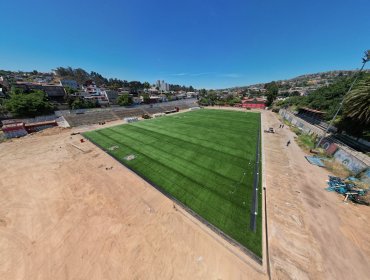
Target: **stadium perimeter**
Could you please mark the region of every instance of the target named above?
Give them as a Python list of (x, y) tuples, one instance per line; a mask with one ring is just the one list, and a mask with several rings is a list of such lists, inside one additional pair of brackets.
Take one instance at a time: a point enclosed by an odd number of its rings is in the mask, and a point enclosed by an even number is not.
[[(256, 158), (256, 165), (254, 171), (253, 190), (250, 220), (250, 227), (252, 231), (256, 231), (256, 217), (258, 213), (258, 192), (261, 187), (262, 189), (262, 199), (261, 197), (262, 205), (262, 213), (261, 217), (262, 221), (262, 258), (258, 256), (247, 248), (215, 226), (170, 194), (162, 189), (162, 188), (144, 176), (139, 173), (124, 162), (119, 160), (112, 155), (107, 154), (141, 178), (157, 190), (180, 206), (184, 210), (198, 221), (200, 222), (234, 247), (231, 251), (242, 259), (245, 259), (237, 252), (239, 251), (251, 258), (258, 264), (262, 266), (262, 269), (255, 267), (258, 271), (263, 271), (270, 275), (269, 270), (269, 264), (265, 262), (268, 261), (268, 257), (267, 235), (265, 231), (267, 230), (266, 218), (265, 195), (264, 179), (264, 169), (262, 167), (264, 156), (262, 147), (263, 136), (261, 127), (262, 123), (262, 114), (260, 114), (260, 120), (257, 133)], [(216, 109), (237, 111), (241, 111), (245, 112), (247, 110), (243, 109), (226, 107), (204, 107), (207, 109)], [(106, 152), (105, 148), (101, 146), (84, 135), (88, 139), (101, 149)], [(183, 113), (189, 110), (184, 110), (177, 113)], [(250, 112), (256, 112), (261, 113), (257, 110), (253, 110)], [(237, 247), (237, 251), (233, 250)]]

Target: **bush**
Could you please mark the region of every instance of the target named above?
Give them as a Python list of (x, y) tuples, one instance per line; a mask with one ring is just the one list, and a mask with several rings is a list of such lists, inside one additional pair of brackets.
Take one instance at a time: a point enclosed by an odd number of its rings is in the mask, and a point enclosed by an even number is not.
[(298, 145), (302, 147), (303, 148), (310, 150), (315, 148), (316, 138), (314, 136), (307, 134), (300, 134), (298, 137), (297, 141)]
[(117, 100), (118, 105), (123, 106), (129, 106), (133, 104), (133, 102), (132, 97), (128, 94), (122, 94), (124, 95), (120, 95)]
[(302, 131), (297, 127), (292, 126), (291, 129), (294, 133), (298, 136), (302, 134)]
[(98, 102), (86, 101), (88, 100), (77, 98), (79, 99), (75, 99), (70, 105), (71, 108), (73, 109), (77, 109), (94, 108), (99, 107), (99, 106)]
[(5, 101), (5, 107), (13, 116), (18, 117), (33, 117), (48, 114), (54, 112), (54, 106), (48, 101), (46, 96), (44, 92), (40, 91), (34, 91), (30, 93), (12, 93), (9, 99)]

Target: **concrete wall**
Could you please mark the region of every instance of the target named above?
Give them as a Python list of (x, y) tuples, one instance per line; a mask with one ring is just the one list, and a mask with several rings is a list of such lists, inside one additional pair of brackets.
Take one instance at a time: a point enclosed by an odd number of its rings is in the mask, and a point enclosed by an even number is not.
[(319, 128), (295, 116), (295, 115), (288, 111), (283, 109), (282, 108), (279, 112), (280, 116), (287, 121), (301, 129), (303, 133), (308, 134), (315, 134), (320, 136), (323, 135), (324, 132)]
[(362, 171), (366, 168), (367, 168), (367, 165), (358, 159), (354, 156), (340, 148), (334, 153), (334, 159), (344, 165), (348, 169), (354, 173), (356, 174)]
[[(359, 155), (357, 155), (355, 151), (351, 152), (351, 149), (340, 146), (337, 146), (337, 149), (333, 155), (335, 160), (339, 162), (352, 172), (356, 174), (364, 170), (368, 165), (364, 161)], [(324, 132), (320, 129), (295, 116), (294, 114), (283, 109), (278, 112), (282, 118), (301, 129), (303, 133), (310, 134), (315, 134), (321, 136)], [(332, 145), (332, 141), (328, 139), (324, 139), (324, 140), (320, 146), (326, 150), (331, 149), (335, 150)]]

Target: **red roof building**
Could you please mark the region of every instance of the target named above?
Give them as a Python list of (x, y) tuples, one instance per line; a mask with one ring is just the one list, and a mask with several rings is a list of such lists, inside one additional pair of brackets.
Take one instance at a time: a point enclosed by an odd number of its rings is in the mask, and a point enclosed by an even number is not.
[(265, 109), (266, 107), (266, 100), (262, 98), (247, 98), (242, 100), (242, 106), (240, 106), (244, 108), (257, 109)]

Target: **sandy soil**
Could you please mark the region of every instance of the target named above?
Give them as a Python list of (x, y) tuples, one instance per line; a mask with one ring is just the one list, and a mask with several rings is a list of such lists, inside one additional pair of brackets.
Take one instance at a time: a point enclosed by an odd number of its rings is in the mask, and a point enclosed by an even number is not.
[[(174, 210), (173, 203), (141, 179), (89, 142), (80, 143), (81, 135), (70, 136), (71, 132), (82, 131), (103, 127), (98, 125), (63, 130), (55, 128), (19, 139), (0, 144), (0, 271), (1, 279), (267, 279), (266, 264), (262, 267), (198, 222), (179, 207)], [(324, 190), (328, 172), (310, 164), (303, 158), (304, 154), (294, 142), (288, 147), (284, 146), (288, 139), (293, 140), (293, 135), (288, 128), (278, 129), (278, 134), (263, 134), (264, 152), (263, 158), (265, 177), (263, 183), (267, 190), (268, 232), (271, 275), (273, 279), (366, 279), (370, 274), (370, 243), (369, 208), (351, 204), (344, 204), (339, 196)], [(269, 112), (263, 112), (263, 128), (280, 126), (276, 116)], [(107, 123), (104, 127), (121, 123), (117, 122)]]
[[(302, 151), (294, 141), (294, 135), (287, 126), (282, 129), (278, 128), (280, 123), (274, 114), (270, 112), (264, 112), (263, 117), (264, 130), (271, 126), (277, 129), (277, 134), (264, 134), (265, 180), (267, 191), (267, 208), (268, 220), (269, 251), (272, 279), (370, 279), (370, 208), (365, 206), (342, 203), (343, 197), (325, 191), (328, 170), (309, 164), (306, 160)], [(286, 148), (286, 143), (290, 138), (292, 144)]]
[(51, 129), (20, 139), (0, 144), (0, 235), (0, 271), (1, 279), (241, 279), (245, 278), (254, 279), (267, 278), (262, 268), (244, 254), (229, 245), (179, 208), (174, 209), (172, 202), (127, 169), (89, 142), (79, 143), (80, 135), (69, 136), (72, 130)]

